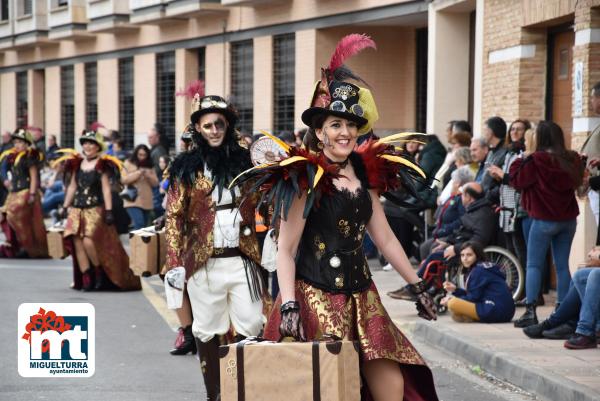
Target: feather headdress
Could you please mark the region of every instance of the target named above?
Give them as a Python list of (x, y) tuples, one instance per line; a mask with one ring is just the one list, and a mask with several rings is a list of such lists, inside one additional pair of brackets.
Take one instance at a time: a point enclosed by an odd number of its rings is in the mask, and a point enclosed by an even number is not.
[(184, 97), (188, 100), (192, 100), (195, 97), (201, 98), (205, 96), (205, 86), (204, 81), (200, 80), (196, 80), (191, 82), (187, 85), (185, 89), (181, 89), (175, 92), (175, 96), (180, 96)]

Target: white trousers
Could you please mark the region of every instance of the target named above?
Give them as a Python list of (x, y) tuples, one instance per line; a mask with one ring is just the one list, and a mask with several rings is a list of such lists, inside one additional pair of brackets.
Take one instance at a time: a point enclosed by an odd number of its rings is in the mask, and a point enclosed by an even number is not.
[(262, 313), (262, 300), (254, 302), (251, 298), (245, 270), (241, 257), (233, 257), (229, 258), (210, 258), (205, 267), (196, 272), (188, 281), (187, 288), (191, 303), (193, 318), (192, 332), (203, 342), (208, 342), (216, 335), (223, 335), (229, 331), (230, 325), (234, 327), (236, 333), (247, 337), (258, 335), (266, 321), (266, 317)]

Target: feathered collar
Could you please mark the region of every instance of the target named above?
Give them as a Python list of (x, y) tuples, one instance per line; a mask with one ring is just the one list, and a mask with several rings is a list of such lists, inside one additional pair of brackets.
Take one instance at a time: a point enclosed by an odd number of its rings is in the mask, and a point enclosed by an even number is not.
[(36, 149), (32, 148), (28, 148), (23, 151), (17, 151), (14, 147), (1, 153), (0, 155), (0, 162), (2, 162), (6, 157), (8, 164), (17, 166), (24, 156), (27, 159), (33, 160), (36, 162), (42, 162), (44, 159), (44, 154)]
[[(63, 153), (64, 155), (56, 159), (51, 163), (51, 167), (55, 168), (62, 163), (64, 163), (64, 170), (67, 175), (75, 173), (80, 169), (81, 164), (84, 159), (82, 155), (78, 153), (75, 149), (64, 148), (56, 151), (56, 153)], [(99, 156), (94, 169), (100, 173), (106, 173), (112, 177), (119, 177), (123, 166), (122, 162), (117, 158), (113, 156), (103, 154)]]

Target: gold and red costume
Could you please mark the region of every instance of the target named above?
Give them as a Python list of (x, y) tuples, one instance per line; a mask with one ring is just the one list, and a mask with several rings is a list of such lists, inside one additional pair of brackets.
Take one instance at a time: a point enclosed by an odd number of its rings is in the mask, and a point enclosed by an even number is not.
[[(258, 180), (253, 192), (260, 192), (265, 199), (272, 199), (275, 212), (286, 216), (293, 200), (304, 193), (307, 197), (304, 213), (306, 221), (295, 260), (296, 267), (295, 294), (300, 306), (301, 323), (308, 340), (323, 338), (323, 334), (332, 334), (344, 339), (359, 341), (361, 362), (384, 358), (397, 362), (403, 373), (405, 384), (404, 399), (412, 401), (437, 400), (432, 374), (423, 359), (409, 341), (394, 324), (383, 306), (364, 254), (362, 245), (366, 229), (372, 214), (372, 202), (369, 190), (374, 190), (379, 194), (410, 185), (410, 179), (422, 175), (422, 171), (408, 159), (403, 158), (391, 143), (406, 138), (406, 134), (399, 134), (380, 140), (369, 139), (348, 157), (362, 185), (355, 193), (335, 188), (332, 180), (339, 177), (339, 166), (328, 162), (324, 154), (288, 147), (273, 137), (286, 151), (286, 155), (277, 163), (259, 165), (241, 175), (238, 179), (243, 182), (248, 179)], [(279, 325), (281, 321), (280, 308), (282, 300), (279, 295), (264, 330), (265, 338), (276, 341), (280, 339)], [(363, 401), (372, 399), (366, 385), (364, 386)]]
[(64, 237), (65, 246), (72, 255), (74, 279), (74, 288), (81, 288), (82, 282), (82, 276), (77, 259), (75, 255), (72, 237), (75, 236), (91, 238), (95, 245), (101, 267), (112, 283), (122, 290), (141, 290), (141, 279), (133, 273), (129, 266), (129, 258), (120, 240), (114, 225), (107, 225), (104, 221), (104, 204), (102, 191), (101, 176), (106, 173), (113, 179), (118, 179), (120, 163), (117, 159), (104, 155), (100, 156), (94, 169), (87, 171), (81, 170), (80, 166), (83, 159), (77, 152), (73, 151), (68, 155), (57, 160), (58, 163), (65, 161), (65, 182), (69, 182), (71, 177), (74, 173), (77, 185), (73, 206), (69, 212), (65, 226)]
[(29, 170), (32, 166), (36, 167), (38, 176), (43, 159), (43, 154), (32, 148), (19, 152), (13, 148), (0, 155), (0, 161), (7, 162), (7, 167), (12, 176), (11, 183), (11, 188), (1, 212), (5, 214), (5, 218), (2, 222), (2, 228), (8, 243), (0, 247), (0, 257), (6, 257), (27, 256), (33, 258), (48, 258), (47, 242), (39, 189), (36, 189), (33, 201), (31, 202)]

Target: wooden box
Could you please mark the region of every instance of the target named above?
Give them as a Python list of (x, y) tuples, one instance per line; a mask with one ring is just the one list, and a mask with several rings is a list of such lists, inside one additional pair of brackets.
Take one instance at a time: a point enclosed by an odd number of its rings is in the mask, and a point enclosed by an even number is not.
[(56, 259), (62, 259), (68, 256), (68, 254), (64, 246), (63, 239), (64, 227), (52, 227), (47, 230), (47, 237), (48, 253), (51, 258)]
[(166, 259), (166, 243), (164, 231), (155, 231), (153, 227), (149, 227), (130, 232), (130, 267), (136, 275), (147, 276), (157, 274), (161, 271)]

